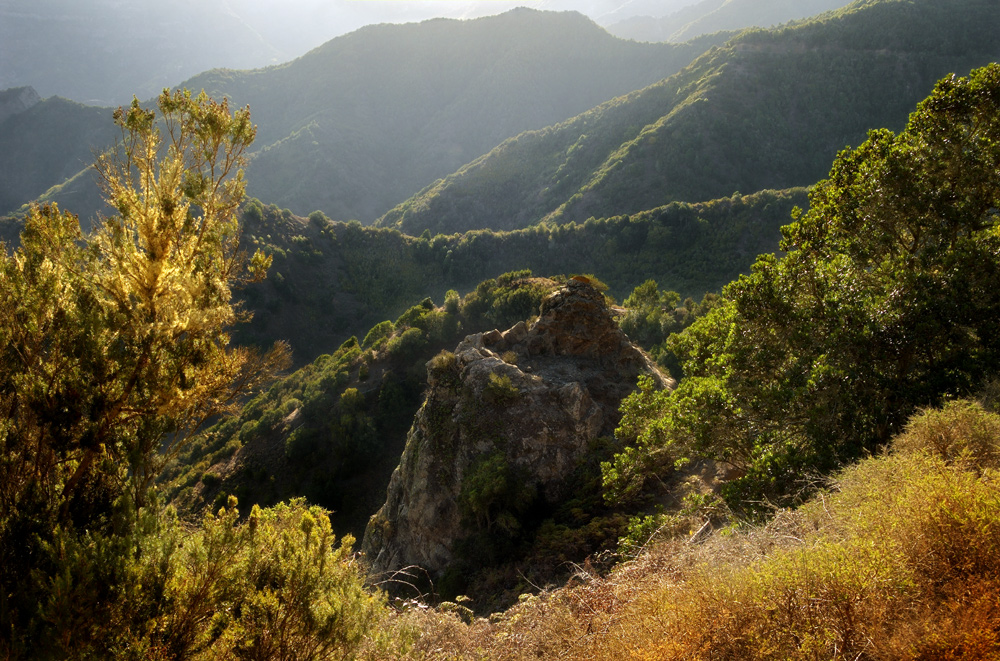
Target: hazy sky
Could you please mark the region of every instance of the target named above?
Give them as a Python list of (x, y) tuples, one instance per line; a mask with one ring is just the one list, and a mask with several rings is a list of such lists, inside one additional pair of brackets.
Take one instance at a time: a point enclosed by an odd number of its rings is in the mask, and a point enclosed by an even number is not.
[(438, 17), (462, 19), (502, 13), (520, 6), (557, 11), (577, 10), (604, 26), (638, 15), (662, 17), (696, 0), (0, 0), (0, 89), (31, 84), (43, 97), (58, 95), (94, 105), (111, 105), (128, 102), (133, 93), (144, 99), (166, 86), (178, 84), (201, 71), (217, 67), (247, 69), (287, 62), (336, 37), (370, 24), (416, 22)]
[(600, 24), (605, 25), (636, 15), (664, 16), (686, 5), (694, 4), (697, 0), (223, 0), (233, 13), (242, 17), (272, 43), (294, 57), (331, 38), (354, 30), (368, 24), (388, 22), (399, 23), (425, 20), (434, 17), (469, 18), (500, 13), (519, 6), (558, 11), (575, 10), (585, 14)]

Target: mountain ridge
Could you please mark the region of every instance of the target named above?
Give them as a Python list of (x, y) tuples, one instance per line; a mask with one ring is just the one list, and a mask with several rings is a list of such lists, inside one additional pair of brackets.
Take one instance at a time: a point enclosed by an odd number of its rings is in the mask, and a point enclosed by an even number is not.
[(978, 0), (957, 2), (885, 0), (877, 2), (860, 2), (817, 19), (777, 30), (750, 30), (700, 56), (680, 73), (541, 131), (520, 134), (440, 180), (384, 215), (377, 223), (417, 235), (424, 230), (447, 233), (485, 227), (512, 229), (540, 222), (559, 223), (633, 213), (677, 200), (715, 199), (740, 191), (808, 185), (822, 177), (831, 158), (845, 146), (859, 143), (872, 127), (900, 128), (915, 103), (926, 95), (938, 79), (957, 70), (960, 74), (1000, 56), (1000, 48), (987, 27), (1000, 23), (1000, 6)]
[[(415, 24), (370, 26), (332, 40), (289, 63), (250, 71), (212, 70), (185, 81), (181, 86), (229, 99), (236, 106), (250, 105), (259, 132), (247, 171), (250, 194), (304, 215), (318, 208), (337, 220), (359, 219), (370, 222), (423, 187), (521, 131), (555, 123), (620, 94), (643, 87), (680, 69), (722, 36), (710, 37), (686, 45), (642, 44), (616, 39), (579, 13), (560, 13), (523, 9), (491, 17), (466, 21), (438, 19)], [(31, 137), (33, 150), (0, 153), (0, 169), (21, 167), (22, 160), (56, 159), (65, 139), (77, 149), (81, 139), (68, 132), (73, 118), (63, 117), (63, 126), (37, 127)], [(13, 187), (2, 196), (0, 210), (10, 212), (66, 180), (59, 169), (51, 167), (30, 187)], [(81, 189), (86, 182), (78, 180), (75, 195), (92, 203), (97, 197)], [(93, 213), (95, 208), (76, 208), (83, 217)], [(54, 191), (50, 199), (59, 202), (62, 191)], [(62, 139), (57, 143), (48, 136), (58, 131)]]

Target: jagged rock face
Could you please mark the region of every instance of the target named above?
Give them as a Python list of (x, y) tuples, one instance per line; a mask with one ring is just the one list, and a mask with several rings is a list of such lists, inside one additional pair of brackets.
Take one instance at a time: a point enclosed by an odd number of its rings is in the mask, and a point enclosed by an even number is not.
[(567, 496), (565, 481), (594, 439), (612, 435), (619, 420), (618, 408), (622, 399), (634, 389), (639, 373), (650, 373), (665, 386), (672, 386), (643, 352), (631, 344), (615, 323), (600, 293), (587, 283), (573, 281), (544, 299), (538, 320), (529, 327), (523, 322), (502, 333), (496, 330), (467, 337), (452, 354), (443, 354), (428, 363), (428, 390), (424, 404), (416, 416), (399, 466), (392, 475), (385, 505), (370, 519), (362, 546), (375, 575), (415, 565), (437, 575), (452, 562), (454, 545), (484, 521), (472, 521), (462, 506), (464, 480), (487, 458), (499, 456), (524, 487), (552, 504)]

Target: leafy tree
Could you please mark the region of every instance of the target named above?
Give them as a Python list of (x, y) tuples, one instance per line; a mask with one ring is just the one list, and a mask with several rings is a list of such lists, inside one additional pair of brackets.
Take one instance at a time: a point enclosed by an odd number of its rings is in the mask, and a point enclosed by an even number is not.
[(668, 349), (665, 341), (672, 335), (691, 325), (696, 319), (706, 314), (722, 301), (716, 293), (706, 293), (699, 304), (691, 298), (685, 299), (682, 306), (678, 292), (659, 290), (655, 280), (650, 279), (635, 288), (622, 305), (627, 310), (620, 321), (621, 328), (633, 340), (648, 350), (661, 366), (668, 368), (672, 375), (680, 376), (681, 370), (676, 357)]
[[(233, 410), (242, 396), (287, 362), (287, 350), (280, 344), (265, 354), (229, 346), (228, 328), (244, 317), (231, 301), (234, 284), (262, 277), (270, 261), (259, 252), (249, 258), (240, 248), (237, 211), (245, 186), (240, 168), (245, 150), (256, 134), (247, 109), (230, 112), (227, 104), (185, 92), (163, 92), (156, 103), (160, 116), (136, 102), (113, 113), (122, 135), (116, 150), (100, 156), (95, 166), (114, 216), (100, 221), (92, 233), (84, 235), (76, 217), (53, 206), (31, 209), (18, 251), (0, 253), (0, 391), (0, 628), (14, 643), (0, 655), (17, 654), (19, 644), (67, 622), (70, 614), (35, 618), (39, 605), (60, 596), (60, 580), (91, 591), (126, 580), (115, 568), (93, 555), (99, 571), (74, 575), (64, 549), (75, 545), (92, 554), (109, 545), (120, 555), (138, 551), (126, 543), (151, 496), (151, 482), (165, 463), (208, 418)], [(69, 607), (80, 617), (100, 618), (82, 597)]]
[(872, 131), (863, 146), (840, 153), (827, 179), (810, 192), (810, 211), (782, 230), (784, 257), (761, 256), (750, 273), (725, 288), (725, 303), (668, 342), (671, 350), (681, 357), (686, 378), (670, 396), (645, 387), (626, 404), (623, 434), (637, 440), (637, 447), (606, 466), (606, 479), (622, 494), (634, 493), (648, 458), (710, 456), (742, 468), (747, 475), (732, 486), (731, 496), (787, 497), (804, 472), (829, 469), (886, 443), (917, 407), (934, 405), (947, 396), (970, 393), (1000, 367), (1000, 217), (1000, 65), (993, 64), (960, 78), (943, 79), (898, 136), (886, 130)]

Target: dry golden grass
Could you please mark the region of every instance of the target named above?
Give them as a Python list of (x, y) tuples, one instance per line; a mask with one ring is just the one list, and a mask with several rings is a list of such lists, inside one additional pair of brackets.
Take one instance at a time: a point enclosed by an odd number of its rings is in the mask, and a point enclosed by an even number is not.
[(430, 609), (412, 609), (386, 622), (386, 637), (399, 643), (370, 658), (453, 659), (549, 659), (626, 661), (796, 659), (932, 661), (966, 659), (1000, 659), (1000, 472), (993, 466), (1000, 440), (1000, 418), (976, 406), (961, 402), (916, 416), (892, 453), (862, 462), (842, 472), (832, 487), (796, 512), (780, 512), (767, 526), (712, 536), (700, 544), (677, 540), (660, 544), (601, 578), (582, 571), (566, 587), (526, 598), (504, 613), (466, 625), (453, 615)]

